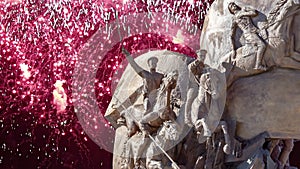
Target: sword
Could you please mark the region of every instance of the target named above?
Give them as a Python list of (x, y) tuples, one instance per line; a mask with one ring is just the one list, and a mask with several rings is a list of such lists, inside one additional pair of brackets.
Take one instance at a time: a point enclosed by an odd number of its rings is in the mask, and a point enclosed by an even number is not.
[[(116, 15), (114, 16), (116, 16), (117, 26), (117, 30), (119, 35), (120, 41), (121, 43), (123, 40), (123, 38), (120, 31), (120, 24), (118, 16), (118, 11), (116, 11)], [(123, 46), (123, 44), (120, 45)]]
[[(172, 164), (172, 168), (176, 169), (180, 169), (178, 165), (176, 163), (167, 153), (156, 141), (150, 134), (148, 135), (152, 142), (154, 142), (154, 143), (163, 153), (171, 162)], [(122, 108), (125, 110), (126, 110), (126, 108), (117, 97), (113, 95), (113, 99), (114, 97), (117, 101), (118, 102), (120, 103)], [(132, 114), (128, 113), (133, 120), (137, 123), (138, 121)]]

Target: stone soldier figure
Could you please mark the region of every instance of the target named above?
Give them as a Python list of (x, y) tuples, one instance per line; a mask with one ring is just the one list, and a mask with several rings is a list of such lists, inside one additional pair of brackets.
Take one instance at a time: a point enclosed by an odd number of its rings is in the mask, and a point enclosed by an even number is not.
[[(154, 100), (156, 96), (156, 91), (160, 86), (162, 82), (164, 75), (156, 71), (157, 64), (158, 60), (156, 57), (152, 57), (148, 59), (148, 65), (150, 70), (149, 71), (145, 70), (138, 65), (128, 51), (123, 47), (122, 46), (122, 51), (125, 55), (127, 60), (134, 70), (139, 76), (143, 78), (143, 96), (144, 96), (143, 100), (144, 108), (145, 112), (143, 113), (144, 115), (148, 114), (151, 109), (153, 108)], [(130, 129), (134, 128), (134, 121), (132, 121), (131, 123), (130, 121), (128, 128)], [(128, 134), (130, 136), (131, 136), (137, 131), (133, 130), (130, 130)]]
[[(200, 56), (193, 62), (188, 66), (190, 71), (194, 76), (195, 81), (198, 85), (199, 91), (198, 89), (198, 94), (195, 99), (191, 99), (193, 100), (192, 104), (190, 104), (191, 108), (189, 112), (186, 112), (186, 116), (187, 120), (185, 121), (192, 121), (197, 127), (197, 123), (201, 123), (204, 129), (205, 136), (209, 136), (212, 134), (211, 133), (206, 125), (205, 121), (206, 120), (201, 117), (205, 117), (209, 111), (211, 95), (212, 94), (211, 87), (209, 72), (205, 67), (204, 63), (203, 62), (203, 56), (205, 59), (206, 51), (207, 50), (200, 50)], [(192, 120), (195, 118), (191, 116), (197, 116), (196, 118), (197, 120), (200, 116), (202, 119), (197, 121), (197, 122)], [(189, 101), (189, 96), (188, 99)]]
[[(151, 124), (152, 122), (154, 126), (159, 127), (163, 121), (169, 120), (173, 120), (173, 122), (176, 118), (175, 114), (171, 108), (171, 94), (172, 90), (176, 88), (178, 77), (178, 71), (176, 70), (174, 71), (169, 73), (163, 78), (163, 82), (158, 90), (158, 95), (156, 100), (156, 104), (154, 105), (153, 110), (143, 117), (139, 123), (140, 126), (142, 131), (145, 135), (149, 134), (149, 130), (148, 132), (146, 125), (153, 125)], [(155, 123), (158, 120), (160, 121)]]
[(251, 18), (257, 16), (257, 14), (256, 10), (248, 8), (242, 8), (232, 1), (228, 6), (228, 9), (234, 16), (233, 22), (231, 30), (232, 30), (232, 34), (231, 36), (232, 42), (233, 58), (234, 60), (236, 56), (235, 41), (234, 43), (236, 27), (237, 28), (238, 26), (243, 32), (243, 36), (245, 40), (245, 43), (248, 44), (253, 45), (253, 47), (257, 47), (256, 60), (256, 61), (254, 69), (258, 69), (263, 70), (267, 69), (262, 65), (262, 62), (266, 46), (265, 42), (263, 41), (259, 35), (260, 30), (254, 25)]
[(187, 95), (187, 100), (185, 106), (185, 123), (189, 125), (191, 127), (193, 126), (192, 122), (191, 111), (192, 105), (194, 101), (198, 94), (198, 90), (199, 86), (200, 78), (205, 65), (203, 61), (204, 61), (206, 53), (207, 53), (206, 50), (201, 50), (197, 53), (199, 53), (198, 57), (196, 60), (189, 64), (189, 69), (191, 73), (190, 78), (190, 86)]
[(122, 48), (123, 53), (127, 56), (126, 57), (127, 60), (134, 70), (139, 76), (143, 78), (143, 90), (144, 102), (144, 106), (146, 113), (150, 110), (151, 106), (150, 103), (149, 98), (153, 91), (159, 88), (161, 83), (164, 76), (162, 73), (156, 72), (156, 69), (158, 60), (156, 57), (152, 57), (148, 59), (148, 61), (149, 71), (145, 70), (138, 65), (128, 51), (124, 48)]

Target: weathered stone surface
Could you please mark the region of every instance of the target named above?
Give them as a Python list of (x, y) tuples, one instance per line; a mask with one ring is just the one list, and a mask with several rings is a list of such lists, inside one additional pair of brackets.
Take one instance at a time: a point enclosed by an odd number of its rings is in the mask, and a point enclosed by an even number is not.
[[(227, 93), (228, 97), (224, 117), (226, 119), (237, 121), (236, 135), (246, 140), (250, 139), (266, 131), (269, 133), (269, 137), (276, 138), (299, 138), (300, 134), (300, 130), (298, 125), (300, 121), (297, 117), (300, 111), (298, 104), (299, 100), (300, 72), (299, 36), (300, 24), (299, 20), (300, 16), (300, 5), (298, 0), (266, 1), (255, 1), (237, 0), (233, 2), (246, 10), (248, 7), (256, 10), (259, 14), (254, 17), (251, 16), (250, 20), (259, 32), (251, 32), (246, 35), (257, 34), (264, 42), (266, 46), (264, 54), (263, 63), (270, 71), (258, 70), (254, 69), (257, 59), (258, 48), (255, 43), (245, 43), (245, 34), (239, 26), (233, 35), (233, 23), (237, 21), (238, 16), (231, 14), (228, 9), (228, 4), (233, 1), (229, 0), (218, 0), (213, 3), (206, 19), (200, 42), (201, 48), (208, 51), (205, 62), (210, 66), (226, 72), (227, 76), (227, 85), (231, 86)], [(244, 20), (245, 26), (250, 17), (246, 16)], [(226, 70), (221, 66), (226, 65)], [(265, 31), (266, 37), (262, 36)], [(236, 53), (235, 58), (233, 58), (235, 51)], [(243, 29), (247, 31), (247, 27)], [(227, 61), (227, 64), (222, 63)]]
[(116, 129), (116, 134), (114, 144), (114, 150), (113, 155), (114, 153), (113, 160), (113, 168), (122, 168), (122, 164), (126, 163), (129, 167), (133, 165), (129, 162), (131, 161), (126, 161), (127, 158), (127, 160), (130, 158), (126, 156), (129, 153), (125, 152), (129, 150), (127, 149), (126, 148), (127, 142), (129, 138), (128, 137), (126, 133), (127, 133), (127, 127), (125, 126), (121, 126)]
[(232, 86), (228, 92), (227, 104), (228, 106), (228, 116), (233, 119), (236, 119), (238, 124), (237, 129), (237, 135), (245, 139), (250, 139), (267, 130), (272, 138), (291, 138), (300, 139), (300, 103), (299, 105), (300, 97), (300, 70), (282, 69), (275, 69), (271, 71), (251, 77), (243, 78), (236, 81)]

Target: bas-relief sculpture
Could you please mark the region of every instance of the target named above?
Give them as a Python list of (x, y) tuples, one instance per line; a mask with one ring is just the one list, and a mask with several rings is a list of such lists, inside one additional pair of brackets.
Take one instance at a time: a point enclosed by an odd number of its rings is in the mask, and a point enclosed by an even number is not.
[(122, 76), (106, 113), (106, 117), (116, 129), (113, 165), (113, 169), (126, 168), (160, 168), (164, 169), (173, 168), (199, 169), (204, 168), (265, 168), (269, 169), (278, 168), (294, 168), (289, 165), (289, 155), (293, 148), (294, 140), (300, 138), (300, 107), (299, 103), (300, 97), (300, 38), (299, 31), (300, 5), (298, 0), (259, 1), (255, 2), (242, 0), (231, 1), (227, 0), (217, 0), (212, 5), (205, 22), (201, 37), (199, 56), (194, 60), (183, 55), (167, 51), (152, 51), (133, 59), (128, 51), (124, 47), (122, 50), (129, 64)]
[[(149, 98), (151, 102), (148, 112), (145, 111), (143, 91), (142, 90), (144, 86), (143, 80), (132, 66), (128, 66), (120, 80), (117, 89), (118, 94), (114, 95), (107, 111), (109, 113), (107, 116), (117, 128), (116, 133), (114, 164), (114, 168), (130, 168), (146, 166), (149, 168), (157, 166), (167, 166), (168, 161), (166, 156), (161, 154), (162, 152), (157, 148), (157, 144), (164, 149), (170, 154), (173, 150), (169, 150), (178, 144), (186, 134), (183, 130), (186, 128), (186, 133), (188, 128), (184, 126), (184, 102), (188, 87), (188, 70), (186, 62), (189, 62), (190, 58), (182, 55), (167, 51), (155, 51), (144, 54), (135, 59), (134, 63), (145, 70), (149, 66), (147, 62), (150, 58), (156, 57), (158, 59), (157, 66), (157, 72), (165, 73), (160, 82), (158, 89), (153, 90)], [(124, 93), (128, 93), (131, 98), (122, 97)], [(128, 59), (132, 59), (129, 53), (125, 50)], [(165, 66), (166, 63), (173, 66)], [(127, 81), (130, 77), (133, 81)], [(127, 85), (131, 88), (126, 90)], [(180, 155), (174, 152), (178, 156)]]

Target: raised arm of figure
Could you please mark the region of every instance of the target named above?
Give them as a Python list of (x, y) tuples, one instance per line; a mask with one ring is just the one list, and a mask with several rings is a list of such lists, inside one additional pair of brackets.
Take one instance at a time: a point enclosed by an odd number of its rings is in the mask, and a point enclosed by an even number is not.
[(243, 16), (249, 16), (253, 17), (258, 15), (257, 10), (254, 9), (250, 7), (245, 7), (242, 13)]
[(141, 73), (145, 70), (139, 66), (134, 60), (130, 53), (123, 47), (122, 46), (122, 51), (125, 55), (127, 60), (132, 67), (136, 73), (137, 73), (141, 76), (143, 77), (143, 73)]

